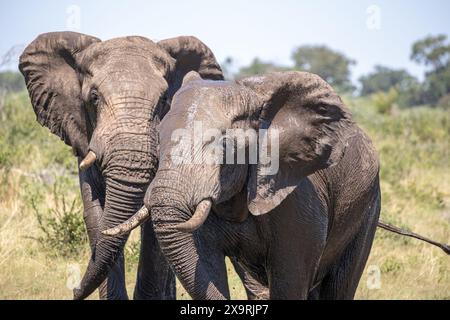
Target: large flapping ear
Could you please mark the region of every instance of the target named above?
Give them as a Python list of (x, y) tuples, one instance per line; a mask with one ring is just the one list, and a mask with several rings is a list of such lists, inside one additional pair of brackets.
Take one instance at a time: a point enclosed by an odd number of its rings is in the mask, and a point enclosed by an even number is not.
[(92, 44), (101, 41), (95, 37), (73, 32), (54, 32), (40, 35), (25, 49), (20, 58), (19, 69), (24, 76), (34, 111), (40, 124), (49, 128), (51, 132), (59, 136), (66, 144), (71, 145), (78, 156), (83, 156), (87, 153), (88, 141), (85, 114), (82, 109), (81, 90), (77, 63), (75, 56)]
[(195, 37), (191, 36), (182, 36), (160, 41), (157, 43), (176, 60), (175, 69), (170, 76), (168, 98), (172, 98), (176, 91), (181, 87), (184, 76), (190, 71), (196, 71), (203, 79), (218, 80), (223, 80), (223, 74), (221, 69), (212, 52), (205, 44)]
[[(260, 129), (267, 129), (266, 141), (270, 161), (263, 161), (260, 151), (258, 164), (250, 166), (248, 186), (248, 205), (250, 212), (254, 215), (260, 215), (269, 212), (281, 203), (299, 184), (303, 178), (316, 171), (333, 165), (339, 161), (343, 155), (351, 117), (344, 106), (342, 101), (329, 85), (317, 75), (304, 72), (283, 72), (242, 79), (239, 83), (254, 90), (264, 101), (260, 117)], [(260, 135), (259, 148), (264, 143)]]

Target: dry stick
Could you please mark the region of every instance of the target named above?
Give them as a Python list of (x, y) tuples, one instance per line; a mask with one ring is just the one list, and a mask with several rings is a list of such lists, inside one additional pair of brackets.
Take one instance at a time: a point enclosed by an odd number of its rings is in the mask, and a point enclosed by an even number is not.
[(401, 229), (390, 224), (384, 222), (380, 220), (378, 223), (378, 227), (398, 234), (418, 239), (426, 242), (436, 246), (440, 248), (448, 255), (450, 255), (450, 246), (442, 243), (437, 242), (428, 238), (422, 236), (413, 232), (408, 231), (403, 229)]

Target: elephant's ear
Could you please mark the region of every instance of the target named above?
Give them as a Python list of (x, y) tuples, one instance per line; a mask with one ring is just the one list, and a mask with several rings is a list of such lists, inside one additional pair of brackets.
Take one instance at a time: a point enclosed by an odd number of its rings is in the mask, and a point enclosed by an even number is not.
[(158, 44), (175, 59), (175, 70), (172, 71), (169, 82), (169, 97), (171, 98), (175, 93), (181, 87), (184, 76), (191, 71), (196, 71), (203, 79), (216, 80), (223, 80), (223, 73), (211, 50), (201, 41), (195, 37), (191, 36), (182, 36), (178, 37), (159, 41)]
[(66, 144), (71, 145), (78, 156), (83, 156), (87, 153), (88, 141), (85, 114), (82, 109), (81, 90), (79, 75), (79, 68), (76, 62), (76, 55), (92, 44), (101, 40), (90, 36), (72, 32), (54, 32), (40, 35), (25, 49), (20, 58), (19, 68), (24, 77), (34, 111), (40, 124), (49, 128), (51, 132), (59, 136)]
[(257, 94), (261, 95), (264, 102), (260, 115), (260, 129), (267, 129), (267, 134), (265, 143), (260, 131), (259, 149), (267, 142), (268, 157), (263, 158), (264, 152), (259, 152), (259, 159), (257, 165), (250, 165), (248, 186), (248, 209), (254, 215), (260, 215), (269, 212), (281, 203), (301, 182), (305, 177), (318, 170), (326, 168), (335, 164), (341, 159), (352, 122), (350, 114), (346, 110), (342, 101), (329, 85), (317, 75), (303, 72), (286, 72), (271, 74), (259, 77), (253, 77), (241, 80), (241, 84), (254, 90)]

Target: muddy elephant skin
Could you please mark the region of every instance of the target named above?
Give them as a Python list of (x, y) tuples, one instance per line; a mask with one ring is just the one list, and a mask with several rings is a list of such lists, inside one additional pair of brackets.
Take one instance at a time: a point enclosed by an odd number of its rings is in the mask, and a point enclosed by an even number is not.
[[(172, 107), (160, 125), (160, 163), (154, 179), (150, 185), (144, 201), (155, 227), (155, 232), (163, 252), (183, 285), (194, 299), (226, 299), (230, 298), (224, 257), (229, 256), (249, 275), (252, 285), (246, 289), (253, 291), (262, 298), (283, 299), (352, 299), (354, 295), (370, 251), (380, 212), (379, 164), (377, 156), (370, 140), (356, 124), (340, 98), (327, 83), (315, 75), (303, 72), (283, 72), (248, 78), (236, 82), (204, 80), (193, 71), (185, 77), (182, 86), (173, 99)], [(249, 161), (239, 164), (194, 162), (186, 163), (176, 161), (180, 142), (172, 137), (178, 129), (192, 129), (198, 123), (225, 133), (230, 128), (261, 130), (266, 129), (270, 138), (278, 132), (279, 168), (277, 172), (267, 172), (260, 158), (255, 164)], [(204, 139), (194, 153), (194, 160), (199, 160), (214, 140)], [(275, 150), (275, 146), (269, 138), (268, 150)]]

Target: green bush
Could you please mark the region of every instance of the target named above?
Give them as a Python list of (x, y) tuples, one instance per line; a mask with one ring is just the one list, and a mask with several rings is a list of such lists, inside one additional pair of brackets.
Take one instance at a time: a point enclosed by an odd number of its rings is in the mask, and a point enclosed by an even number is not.
[(403, 269), (403, 264), (395, 258), (393, 257), (388, 257), (381, 266), (381, 268), (380, 269), (383, 274), (391, 273), (395, 275), (396, 274)]
[(437, 107), (447, 110), (450, 110), (450, 94), (448, 94), (440, 98), (440, 99), (437, 104)]
[(23, 76), (19, 73), (17, 72), (7, 71), (3, 71), (5, 72), (0, 72), (0, 92), (1, 90), (13, 92), (17, 92), (21, 91), (25, 89), (25, 84)]
[(81, 208), (78, 198), (76, 197), (68, 204), (64, 196), (59, 189), (56, 183), (53, 192), (54, 206), (49, 206), (45, 213), (41, 212), (36, 202), (37, 196), (31, 200), (31, 204), (38, 222), (38, 226), (42, 233), (36, 240), (52, 255), (56, 255), (66, 257), (72, 257), (81, 253), (87, 246), (87, 236)]
[(124, 252), (127, 270), (129, 270), (137, 265), (139, 261), (140, 251), (140, 240), (136, 241), (128, 241), (128, 242), (125, 248), (125, 252)]
[(60, 171), (64, 170), (73, 175), (77, 175), (76, 161), (71, 152), (71, 148), (66, 145), (56, 136), (51, 133), (47, 128), (43, 128), (37, 121), (28, 97), (28, 93), (26, 91), (18, 93), (8, 93), (5, 97), (4, 105), (0, 112), (0, 167), (7, 167), (14, 163), (36, 170), (47, 170), (50, 168), (58, 167)]
[(395, 88), (391, 88), (388, 92), (379, 92), (372, 95), (372, 100), (378, 112), (384, 114), (391, 113), (393, 109), (393, 108), (398, 106), (399, 98), (399, 92)]

